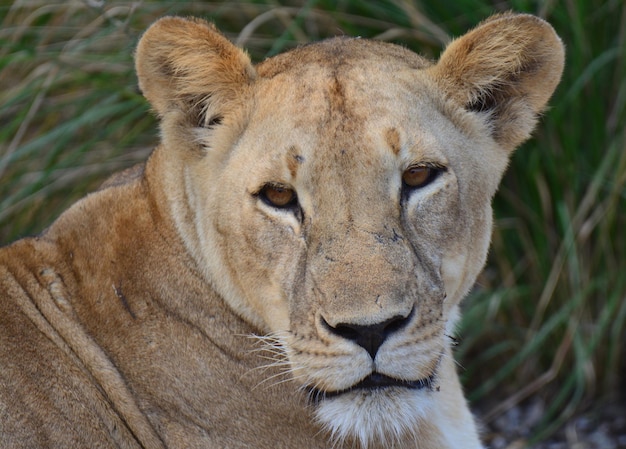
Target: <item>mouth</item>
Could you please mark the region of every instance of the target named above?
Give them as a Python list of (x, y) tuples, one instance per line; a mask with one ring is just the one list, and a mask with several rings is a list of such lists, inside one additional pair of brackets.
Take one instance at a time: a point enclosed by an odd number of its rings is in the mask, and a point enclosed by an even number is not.
[(434, 386), (435, 378), (434, 374), (426, 378), (418, 380), (412, 381), (397, 379), (377, 372), (373, 372), (358, 383), (346, 389), (333, 391), (326, 391), (313, 388), (310, 391), (310, 397), (313, 402), (317, 403), (325, 399), (333, 398), (354, 391), (368, 391), (393, 387), (404, 388), (411, 390), (421, 390), (425, 389), (432, 390)]

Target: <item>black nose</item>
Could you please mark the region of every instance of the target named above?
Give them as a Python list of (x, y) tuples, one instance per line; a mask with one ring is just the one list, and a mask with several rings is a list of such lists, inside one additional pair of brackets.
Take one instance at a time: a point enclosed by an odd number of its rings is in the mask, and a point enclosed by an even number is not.
[(413, 310), (408, 316), (395, 316), (382, 322), (371, 325), (362, 325), (347, 323), (341, 323), (335, 326), (331, 326), (322, 316), (322, 322), (327, 329), (336, 335), (354, 342), (365, 349), (370, 355), (374, 359), (379, 349), (386, 339), (390, 335), (404, 327), (413, 314)]

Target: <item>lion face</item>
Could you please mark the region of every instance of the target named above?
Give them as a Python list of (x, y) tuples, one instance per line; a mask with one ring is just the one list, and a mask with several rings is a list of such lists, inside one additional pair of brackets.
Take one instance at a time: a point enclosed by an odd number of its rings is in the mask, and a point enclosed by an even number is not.
[[(260, 82), (246, 128), (217, 175), (210, 166), (206, 178), (221, 187), (210, 200), (202, 221), (210, 222), (211, 244), (204, 252), (218, 255), (229, 269), (230, 288), (246, 301), (247, 314), (258, 319), (287, 358), (290, 374), (318, 406), (317, 417), (341, 436), (361, 432), (365, 419), (412, 429), (428, 408), (428, 402), (438, 383), (438, 370), (442, 357), (449, 357), (448, 348), (458, 302), (483, 265), (490, 233), (490, 200), (495, 188), (487, 167), (481, 167), (479, 152), (498, 152), (486, 139), (479, 139), (482, 124), (468, 121), (474, 128), (458, 129), (464, 112), (452, 110), (429, 95), (429, 82), (415, 77), (415, 69), (401, 59), (381, 62), (360, 55), (362, 41), (338, 41), (324, 43), (327, 48), (315, 49), (341, 55), (347, 62), (293, 67)], [(467, 168), (467, 151), (474, 151), (475, 167)], [(375, 436), (382, 437), (390, 432), (380, 424)], [(382, 419), (391, 413), (395, 419)]]
[[(148, 32), (138, 50), (138, 71), (143, 90), (162, 117), (163, 146), (168, 149), (166, 183), (171, 186), (171, 207), (180, 233), (208, 279), (229, 305), (266, 335), (277, 364), (284, 366), (295, 385), (309, 394), (318, 420), (340, 440), (354, 437), (362, 446), (403, 436), (426, 422), (440, 391), (456, 381), (449, 348), (460, 301), (484, 265), (491, 229), (491, 200), (513, 147), (525, 138), (559, 78), (554, 78), (540, 101), (524, 92), (536, 92), (532, 80), (558, 67), (558, 57), (546, 59), (544, 72), (536, 67), (527, 78), (518, 66), (501, 67), (492, 45), (486, 45), (492, 55), (484, 55), (478, 42), (486, 34), (515, 33), (510, 24), (500, 23), (501, 33), (469, 34), (475, 56), (468, 57), (464, 42), (453, 43), (436, 66), (400, 47), (356, 39), (334, 39), (288, 52), (252, 68), (246, 56), (205, 24), (170, 18), (153, 37)], [(561, 45), (542, 22), (525, 23), (536, 34), (552, 36), (551, 46)], [(535, 40), (517, 51), (521, 66), (538, 45)], [(184, 27), (188, 37), (168, 36), (166, 30)], [(497, 81), (490, 90), (483, 78)], [(507, 82), (518, 82), (507, 95)], [(210, 47), (218, 62), (209, 61)], [(493, 61), (490, 73), (484, 60)]]

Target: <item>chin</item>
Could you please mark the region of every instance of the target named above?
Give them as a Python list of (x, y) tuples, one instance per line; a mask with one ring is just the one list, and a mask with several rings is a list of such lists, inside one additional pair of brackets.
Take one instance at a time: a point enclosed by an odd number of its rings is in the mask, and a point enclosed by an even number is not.
[(381, 388), (366, 388), (350, 390), (342, 393), (325, 396), (317, 400), (315, 412), (318, 422), (330, 433), (335, 444), (340, 447), (345, 442), (358, 442), (359, 446), (364, 449), (377, 445), (391, 449), (406, 441), (414, 441), (417, 448), (417, 434), (419, 426), (428, 416), (428, 411), (431, 407), (433, 392), (431, 388), (415, 389), (403, 387), (383, 387)]

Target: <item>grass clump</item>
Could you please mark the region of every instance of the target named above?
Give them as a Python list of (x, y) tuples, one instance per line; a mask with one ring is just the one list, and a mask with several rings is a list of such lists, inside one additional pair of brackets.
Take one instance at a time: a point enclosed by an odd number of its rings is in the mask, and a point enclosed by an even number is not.
[(63, 209), (97, 185), (111, 172), (145, 159), (157, 140), (155, 120), (137, 89), (132, 62), (133, 48), (141, 32), (155, 19), (166, 14), (195, 15), (211, 19), (235, 42), (247, 48), (255, 61), (294, 46), (340, 33), (396, 41), (435, 59), (452, 35), (459, 35), (494, 12), (510, 10), (533, 13), (550, 20), (567, 45), (567, 62), (564, 78), (533, 140), (517, 151), (495, 202), (496, 224), (488, 267), (466, 305), (458, 353), (465, 381), (473, 400), (498, 399), (487, 420), (513, 405), (537, 394), (551, 399), (538, 438), (549, 433), (572, 413), (620, 390), (626, 320), (626, 114), (626, 7), (621, 0), (514, 0), (495, 2), (476, 0), (408, 1), (316, 0), (225, 2), (124, 1), (110, 2), (94, 0), (58, 2), (33, 1), (0, 2), (0, 201), (0, 243), (40, 231)]

